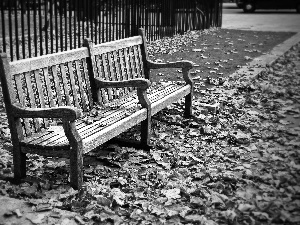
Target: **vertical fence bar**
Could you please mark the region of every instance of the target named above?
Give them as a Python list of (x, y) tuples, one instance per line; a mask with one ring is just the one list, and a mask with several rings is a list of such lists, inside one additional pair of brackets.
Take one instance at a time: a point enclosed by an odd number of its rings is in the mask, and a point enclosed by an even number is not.
[(21, 0), (21, 25), (22, 41), (22, 55), (23, 59), (26, 57), (25, 52), (25, 31), (24, 16), (25, 12), (24, 9), (25, 11), (24, 6), (24, 1), (26, 0)]
[(53, 44), (54, 46), (53, 33), (53, 9), (54, 11), (53, 6), (53, 0), (49, 0), (49, 19), (50, 27), (49, 25), (50, 33), (50, 52), (52, 53), (54, 52), (54, 48)]
[(58, 24), (58, 11), (57, 13), (58, 7), (58, 2), (57, 0), (53, 0), (54, 2), (54, 8), (55, 24), (55, 46), (56, 44), (55, 49), (55, 51), (58, 52), (59, 45), (58, 30), (59, 25)]
[(67, 7), (67, 0), (63, 0), (63, 8), (64, 14), (63, 12), (64, 18), (64, 32), (65, 44), (64, 42), (65, 48), (63, 49), (68, 50), (68, 42), (69, 44), (68, 37), (68, 22)]
[(42, 26), (42, 21), (43, 23), (41, 12), (42, 11), (41, 8), (41, 0), (38, 0), (38, 4), (39, 18), (39, 28), (38, 26), (39, 32), (39, 40), (40, 44), (39, 42), (40, 46), (40, 55), (43, 55), (43, 41)]
[(59, 33), (60, 41), (60, 48), (62, 52), (64, 48), (63, 43), (63, 36), (64, 38), (63, 31), (63, 24), (62, 11), (63, 13), (62, 4), (63, 4), (62, 1), (64, 0), (59, 0), (59, 14), (60, 28), (59, 26), (60, 30), (60, 35)]
[(69, 40), (69, 48), (72, 49), (73, 49), (72, 31), (72, 15), (73, 17), (72, 10), (72, 0), (69, 0), (68, 9), (67, 8), (68, 13), (69, 28), (69, 36), (68, 34), (69, 38), (68, 36)]
[(10, 48), (10, 52), (11, 60), (13, 60), (13, 40), (12, 25), (12, 17), (11, 13), (12, 14), (11, 10), (12, 8), (11, 1), (9, 1), (8, 8), (8, 16), (9, 28), (9, 32)]
[(116, 25), (117, 19), (116, 21), (115, 15), (116, 11), (115, 13), (116, 5), (116, 1), (114, 0), (112, 0), (112, 6), (111, 10), (112, 20), (112, 30), (113, 28), (112, 33), (112, 40), (116, 40), (116, 31), (117, 33)]
[(84, 27), (85, 23), (84, 25), (86, 18), (86, 2), (84, 1), (82, 1), (83, 10), (82, 8), (82, 10), (83, 12), (81, 20), (82, 18), (82, 38), (85, 38), (85, 33), (84, 35), (85, 29), (85, 25)]
[(38, 53), (37, 46), (37, 31), (36, 26), (37, 26), (36, 22), (37, 24), (36, 19), (37, 21), (36, 16), (36, 0), (34, 0), (33, 7), (34, 7), (33, 10), (33, 14), (34, 12), (33, 16), (34, 24), (33, 23), (34, 29), (34, 47), (35, 51), (34, 56), (37, 56), (37, 51)]
[(98, 8), (99, 16), (99, 43), (103, 43), (104, 37), (103, 39), (104, 35), (104, 26), (103, 13), (103, 9), (104, 5), (103, 3), (102, 5), (100, 0), (96, 0), (98, 1), (99, 9)]
[(30, 14), (31, 16), (31, 11), (29, 7), (28, 8), (29, 2), (31, 0), (28, 0), (26, 1), (27, 5), (26, 7), (27, 11), (27, 29), (28, 45), (28, 56), (30, 57), (32, 56), (32, 52), (31, 49), (32, 51), (31, 40), (31, 25), (30, 20), (31, 22)]
[(86, 35), (85, 37), (90, 38), (90, 21), (91, 17), (90, 12), (90, 7), (89, 9), (90, 3), (89, 5), (90, 1), (86, 1), (86, 16), (85, 20), (86, 24), (85, 23), (86, 28), (86, 32), (85, 36)]
[(121, 29), (122, 31), (122, 38), (126, 37), (125, 36), (126, 23), (126, 19), (127, 15), (126, 16), (127, 12), (126, 9), (127, 3), (126, 5), (127, 1), (128, 0), (123, 0), (122, 3), (121, 9), (120, 12), (121, 10), (122, 20), (122, 25)]
[(117, 16), (116, 20), (118, 21), (118, 28), (117, 26), (118, 34), (118, 39), (121, 39), (122, 37), (122, 30), (121, 26), (122, 22), (121, 11), (121, 5), (122, 1), (117, 1)]
[(98, 44), (98, 31), (99, 33), (98, 26), (98, 11), (96, 10), (98, 7), (97, 1), (95, 0), (93, 2), (92, 12), (94, 13), (92, 13), (93, 15), (94, 31), (92, 31), (94, 34), (94, 40), (95, 44)]
[[(88, 7), (89, 9), (90, 20), (89, 18), (90, 22), (90, 28), (91, 32), (90, 37), (91, 35), (91, 39), (94, 43), (94, 21), (95, 23), (94, 18), (94, 12), (93, 7), (95, 7), (94, 3), (93, 5), (94, 1), (92, 1), (91, 4), (90, 3)], [(88, 2), (90, 2), (89, 0)]]
[(100, 0), (96, 0), (98, 6), (97, 10), (98, 14), (97, 15), (99, 19), (99, 23), (98, 36), (99, 42), (97, 43), (101, 43), (102, 42), (101, 38), (102, 30), (102, 13), (101, 6), (102, 6), (99, 1)]
[(116, 0), (114, 2), (114, 11), (113, 9), (115, 24), (114, 22), (115, 32), (115, 40), (119, 39), (119, 29), (118, 29), (120, 21), (119, 22), (118, 9), (118, 1)]
[(15, 15), (14, 13), (15, 19), (14, 17), (15, 21), (15, 35), (16, 51), (16, 56), (17, 60), (20, 59), (19, 48), (19, 39), (18, 24), (18, 19), (17, 2), (15, 2), (14, 5), (14, 11)]
[(45, 33), (45, 42), (46, 54), (50, 53), (49, 52), (49, 40), (48, 33), (50, 20), (48, 14), (49, 16), (48, 11), (49, 9), (48, 8), (49, 0), (44, 2), (44, 25), (43, 30)]
[(109, 0), (111, 1), (108, 1), (109, 2), (108, 15), (109, 20), (108, 21), (108, 25), (109, 31), (108, 40), (106, 41), (110, 41), (112, 40), (111, 36), (112, 38), (112, 7), (111, 9), (112, 5), (111, 2), (113, 0)]
[[(77, 25), (78, 16), (79, 12), (78, 12), (79, 10), (77, 6), (78, 6), (78, 0), (74, 0), (72, 1), (73, 3), (73, 13), (74, 11), (73, 18), (73, 28), (74, 44), (74, 48), (76, 48), (77, 46), (76, 47), (77, 38), (76, 40), (77, 34), (77, 27), (78, 23)], [(78, 47), (79, 47), (80, 47), (80, 43), (78, 43)]]
[(108, 17), (107, 19), (108, 15), (108, 11), (107, 13), (108, 5), (106, 4), (108, 4), (106, 1), (105, 9), (103, 11), (103, 19), (105, 16), (105, 35), (106, 33), (104, 42), (107, 42), (108, 40)]
[(1, 24), (2, 28), (1, 26), (2, 32), (2, 36), (3, 48), (3, 52), (6, 52), (6, 33), (5, 29), (6, 31), (5, 20), (5, 13), (4, 9), (6, 5), (5, 5), (4, 1), (1, 1), (0, 5), (1, 4), (2, 4), (1, 7), (1, 19), (2, 23)]
[(80, 36), (81, 32), (80, 25), (80, 21), (82, 18), (82, 7), (80, 7), (79, 2), (81, 0), (77, 0), (77, 5), (76, 3), (77, 11), (78, 24), (77, 22), (78, 30), (78, 32), (77, 30), (78, 34), (78, 45), (79, 47), (81, 42), (79, 41), (81, 40)]

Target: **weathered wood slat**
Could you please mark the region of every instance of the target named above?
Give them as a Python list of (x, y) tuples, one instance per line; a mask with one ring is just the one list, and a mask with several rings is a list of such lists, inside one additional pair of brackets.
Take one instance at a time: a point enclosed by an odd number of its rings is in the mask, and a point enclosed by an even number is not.
[(142, 54), (141, 49), (141, 45), (139, 45), (138, 47), (137, 45), (138, 56), (139, 68), (141, 77), (144, 78), (145, 78), (144, 69)]
[[(109, 80), (114, 81), (116, 80), (115, 70), (113, 60), (112, 56), (113, 57), (112, 53), (107, 53), (108, 65), (107, 63), (108, 69)], [(114, 99), (114, 96), (118, 95), (118, 92), (116, 88), (110, 88), (110, 89), (112, 92), (112, 94), (109, 99), (110, 100)]]
[(128, 53), (130, 66), (130, 70), (129, 74), (131, 75), (130, 78), (132, 79), (137, 78), (136, 69), (134, 58), (133, 49), (133, 45), (131, 48), (130, 46)]
[(57, 97), (57, 102), (58, 106), (62, 106), (63, 104), (62, 96), (62, 92), (60, 86), (59, 78), (57, 74), (57, 66), (55, 65), (51, 67), (52, 71), (53, 78), (55, 86), (54, 85), (55, 89), (55, 93)]
[(42, 70), (44, 70), (44, 76), (46, 89), (48, 98), (48, 102), (50, 107), (54, 107), (55, 104), (54, 99), (52, 88), (52, 86), (50, 80), (48, 67), (46, 67)]
[[(101, 57), (103, 69), (104, 78), (103, 76), (102, 79), (109, 80), (110, 80), (110, 77), (108, 65), (109, 61), (108, 62), (107, 56), (106, 54), (102, 54)], [(105, 96), (108, 100), (111, 99), (112, 99), (113, 93), (113, 92), (111, 88), (107, 88), (106, 91)]]
[(63, 83), (64, 95), (64, 96), (66, 100), (66, 105), (70, 106), (72, 105), (71, 102), (69, 91), (70, 90), (69, 83), (68, 78), (67, 80), (67, 75), (66, 71), (65, 64), (60, 64), (60, 69)]
[(79, 90), (80, 96), (78, 96), (81, 100), (82, 108), (83, 106), (83, 111), (88, 111), (88, 107), (89, 108), (87, 103), (88, 99), (84, 89), (84, 86), (82, 74), (80, 70), (80, 66), (78, 60), (76, 60), (75, 63), (76, 75), (77, 75)]
[(11, 73), (13, 74), (17, 74), (36, 70), (41, 68), (62, 64), (71, 61), (72, 61), (84, 58), (89, 57), (89, 53), (87, 48), (83, 47), (84, 48), (80, 48), (64, 52), (55, 53), (50, 55), (45, 55), (37, 57), (26, 59), (15, 61), (10, 63)]
[[(73, 98), (74, 105), (79, 108), (80, 108), (79, 101), (80, 96), (78, 96), (78, 92), (77, 91), (75, 78), (74, 74), (74, 70), (72, 64), (72, 62), (68, 62), (67, 64), (69, 76), (70, 78), (70, 83), (72, 95), (71, 95)], [(76, 77), (78, 77), (77, 75), (76, 73)], [(76, 69), (75, 72), (77, 72)]]
[[(98, 55), (96, 56), (95, 57), (95, 65), (97, 69), (95, 75), (96, 78), (101, 78), (102, 80), (103, 74), (103, 68), (101, 63), (100, 56)], [(105, 91), (102, 87), (102, 89), (97, 90), (98, 102), (100, 103), (104, 103), (102, 104), (106, 103), (105, 93), (106, 89)]]
[(88, 99), (90, 108), (92, 108), (93, 106), (94, 101), (93, 103), (92, 93), (91, 91), (89, 77), (87, 67), (87, 63), (85, 58), (84, 58), (80, 61), (82, 61), (84, 76), (84, 78), (86, 85), (86, 87), (88, 95)]
[[(119, 51), (115, 51), (113, 52), (114, 68), (114, 73), (115, 71), (114, 75), (116, 76), (114, 76), (116, 81), (120, 81), (121, 80), (120, 65), (120, 60), (117, 54), (118, 52)], [(116, 95), (121, 96), (123, 96), (123, 88), (117, 88), (116, 91)]]
[[(128, 80), (126, 79), (132, 79), (132, 77), (130, 75), (130, 64), (128, 52), (128, 48), (124, 48), (123, 50), (124, 54), (125, 68), (126, 70), (125, 75), (126, 73), (125, 77), (127, 77), (124, 79)], [(134, 88), (129, 88), (130, 93), (133, 89)]]
[[(118, 72), (119, 74), (120, 80), (127, 80), (127, 76), (126, 75), (127, 73), (125, 71), (125, 65), (124, 56), (123, 49), (119, 49), (121, 50), (118, 50), (119, 62), (119, 68)], [(130, 90), (127, 88), (122, 88), (122, 93), (120, 94), (125, 95), (126, 95), (126, 93)]]
[(133, 49), (134, 61), (135, 67), (134, 67), (136, 72), (136, 76), (139, 78), (143, 77), (141, 75), (141, 71), (140, 66), (139, 57), (137, 49), (138, 46), (134, 46), (132, 47)]
[(169, 94), (158, 100), (154, 101), (151, 99), (150, 98), (151, 104), (151, 115), (153, 115), (155, 114), (164, 108), (168, 105), (179, 100), (185, 96), (189, 93), (190, 93), (191, 87), (192, 86), (186, 85), (179, 89), (172, 87), (171, 86), (168, 90), (167, 88)]
[[(25, 94), (23, 89), (22, 78), (23, 76), (24, 78), (24, 74), (19, 74), (14, 77), (15, 81), (16, 89), (18, 97), (19, 102), (22, 106), (26, 106), (25, 99)], [(30, 135), (32, 134), (31, 127), (28, 117), (23, 119), (24, 127), (26, 135)]]
[(142, 40), (141, 36), (134, 36), (136, 37), (131, 37), (124, 39), (110, 42), (106, 43), (99, 44), (94, 46), (94, 53), (95, 55), (99, 55), (110, 52), (117, 51), (117, 50), (133, 46), (133, 45), (137, 45), (142, 44)]
[[(36, 85), (37, 90), (38, 94), (39, 103), (41, 108), (45, 108), (46, 107), (45, 100), (43, 85), (43, 81), (42, 83), (40, 72), (41, 72), (40, 69), (36, 69), (38, 70), (34, 70), (34, 74)], [(44, 123), (44, 126), (47, 127), (48, 127), (49, 123), (48, 119), (43, 119)], [(42, 73), (43, 71), (44, 72), (43, 69), (42, 68)], [(43, 75), (44, 77), (44, 73), (43, 73)]]
[[(27, 88), (29, 100), (30, 102), (30, 107), (34, 108), (38, 107), (36, 105), (36, 101), (32, 86), (31, 75), (30, 77), (30, 72), (26, 72), (25, 75), (25, 80)], [(34, 123), (35, 130), (38, 132), (40, 131), (40, 127), (41, 128), (39, 119), (33, 119)]]
[(88, 152), (105, 142), (118, 135), (144, 120), (146, 119), (147, 115), (147, 111), (146, 109), (142, 109), (127, 117), (123, 120), (103, 129), (97, 133), (95, 133), (82, 141), (85, 147), (84, 149), (84, 153)]

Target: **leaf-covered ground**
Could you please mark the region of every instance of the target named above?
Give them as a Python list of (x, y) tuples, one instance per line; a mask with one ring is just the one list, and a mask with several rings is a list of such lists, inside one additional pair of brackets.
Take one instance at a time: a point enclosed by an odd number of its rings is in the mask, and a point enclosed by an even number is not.
[[(242, 73), (229, 76), (218, 74), (223, 79), (201, 79), (207, 72), (198, 72), (194, 69), (195, 88), (197, 95), (193, 102), (194, 118), (183, 119), (183, 102), (176, 103), (154, 116), (152, 123), (152, 143), (154, 147), (150, 152), (113, 145), (106, 145), (86, 156), (84, 173), (85, 185), (83, 190), (75, 191), (68, 186), (68, 160), (64, 159), (43, 158), (36, 155), (28, 155), (28, 180), (20, 185), (15, 185), (6, 180), (12, 176), (12, 161), (5, 113), (0, 114), (1, 123), (2, 147), (0, 151), (0, 195), (24, 200), (31, 208), (29, 213), (21, 208), (11, 210), (1, 206), (0, 223), (9, 224), (13, 221), (17, 223), (22, 218), (33, 224), (199, 224), (203, 225), (226, 224), (300, 224), (300, 104), (299, 86), (300, 82), (300, 44), (298, 44), (261, 73), (250, 77)], [(245, 64), (248, 60), (234, 64), (235, 60), (220, 54), (220, 58), (211, 60), (213, 75), (217, 75), (229, 62), (236, 66)], [(202, 107), (200, 103), (212, 103), (220, 101), (221, 111), (215, 114)], [(122, 135), (138, 139), (137, 127)], [(157, 55), (156, 60), (168, 61), (169, 54)], [(210, 31), (203, 35), (217, 35), (220, 30)], [(165, 71), (158, 78), (170, 80)], [(200, 65), (201, 61), (189, 59)], [(208, 82), (210, 88), (203, 88)], [(241, 48), (233, 51), (243, 52)], [(197, 31), (189, 36), (198, 35)], [(176, 71), (176, 76), (180, 76), (180, 72)], [(150, 47), (155, 48), (155, 42)]]

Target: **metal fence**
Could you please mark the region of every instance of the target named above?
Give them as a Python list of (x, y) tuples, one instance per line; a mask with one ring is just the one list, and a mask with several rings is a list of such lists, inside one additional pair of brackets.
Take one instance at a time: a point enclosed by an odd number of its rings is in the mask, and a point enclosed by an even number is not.
[(145, 29), (148, 40), (154, 40), (165, 36), (169, 36), (189, 30), (199, 30), (208, 28), (212, 26), (217, 27), (221, 26), (222, 18), (222, 0), (188, 0), (184, 1), (180, 0), (0, 0), (0, 30), (1, 36), (0, 43), (0, 51), (7, 52), (10, 56), (12, 60), (31, 57), (80, 47), (84, 38), (89, 37), (96, 43), (101, 43), (136, 35), (138, 28), (142, 27)]

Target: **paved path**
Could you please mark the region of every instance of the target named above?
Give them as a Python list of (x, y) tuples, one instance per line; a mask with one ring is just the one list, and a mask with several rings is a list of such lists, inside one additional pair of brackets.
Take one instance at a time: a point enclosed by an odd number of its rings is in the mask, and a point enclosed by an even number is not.
[(243, 9), (239, 9), (232, 3), (224, 3), (223, 10), (223, 17), (222, 28), (231, 29), (251, 30), (264, 31), (289, 31), (300, 32), (300, 13), (297, 14), (295, 10), (258, 10), (253, 13), (243, 13)]

